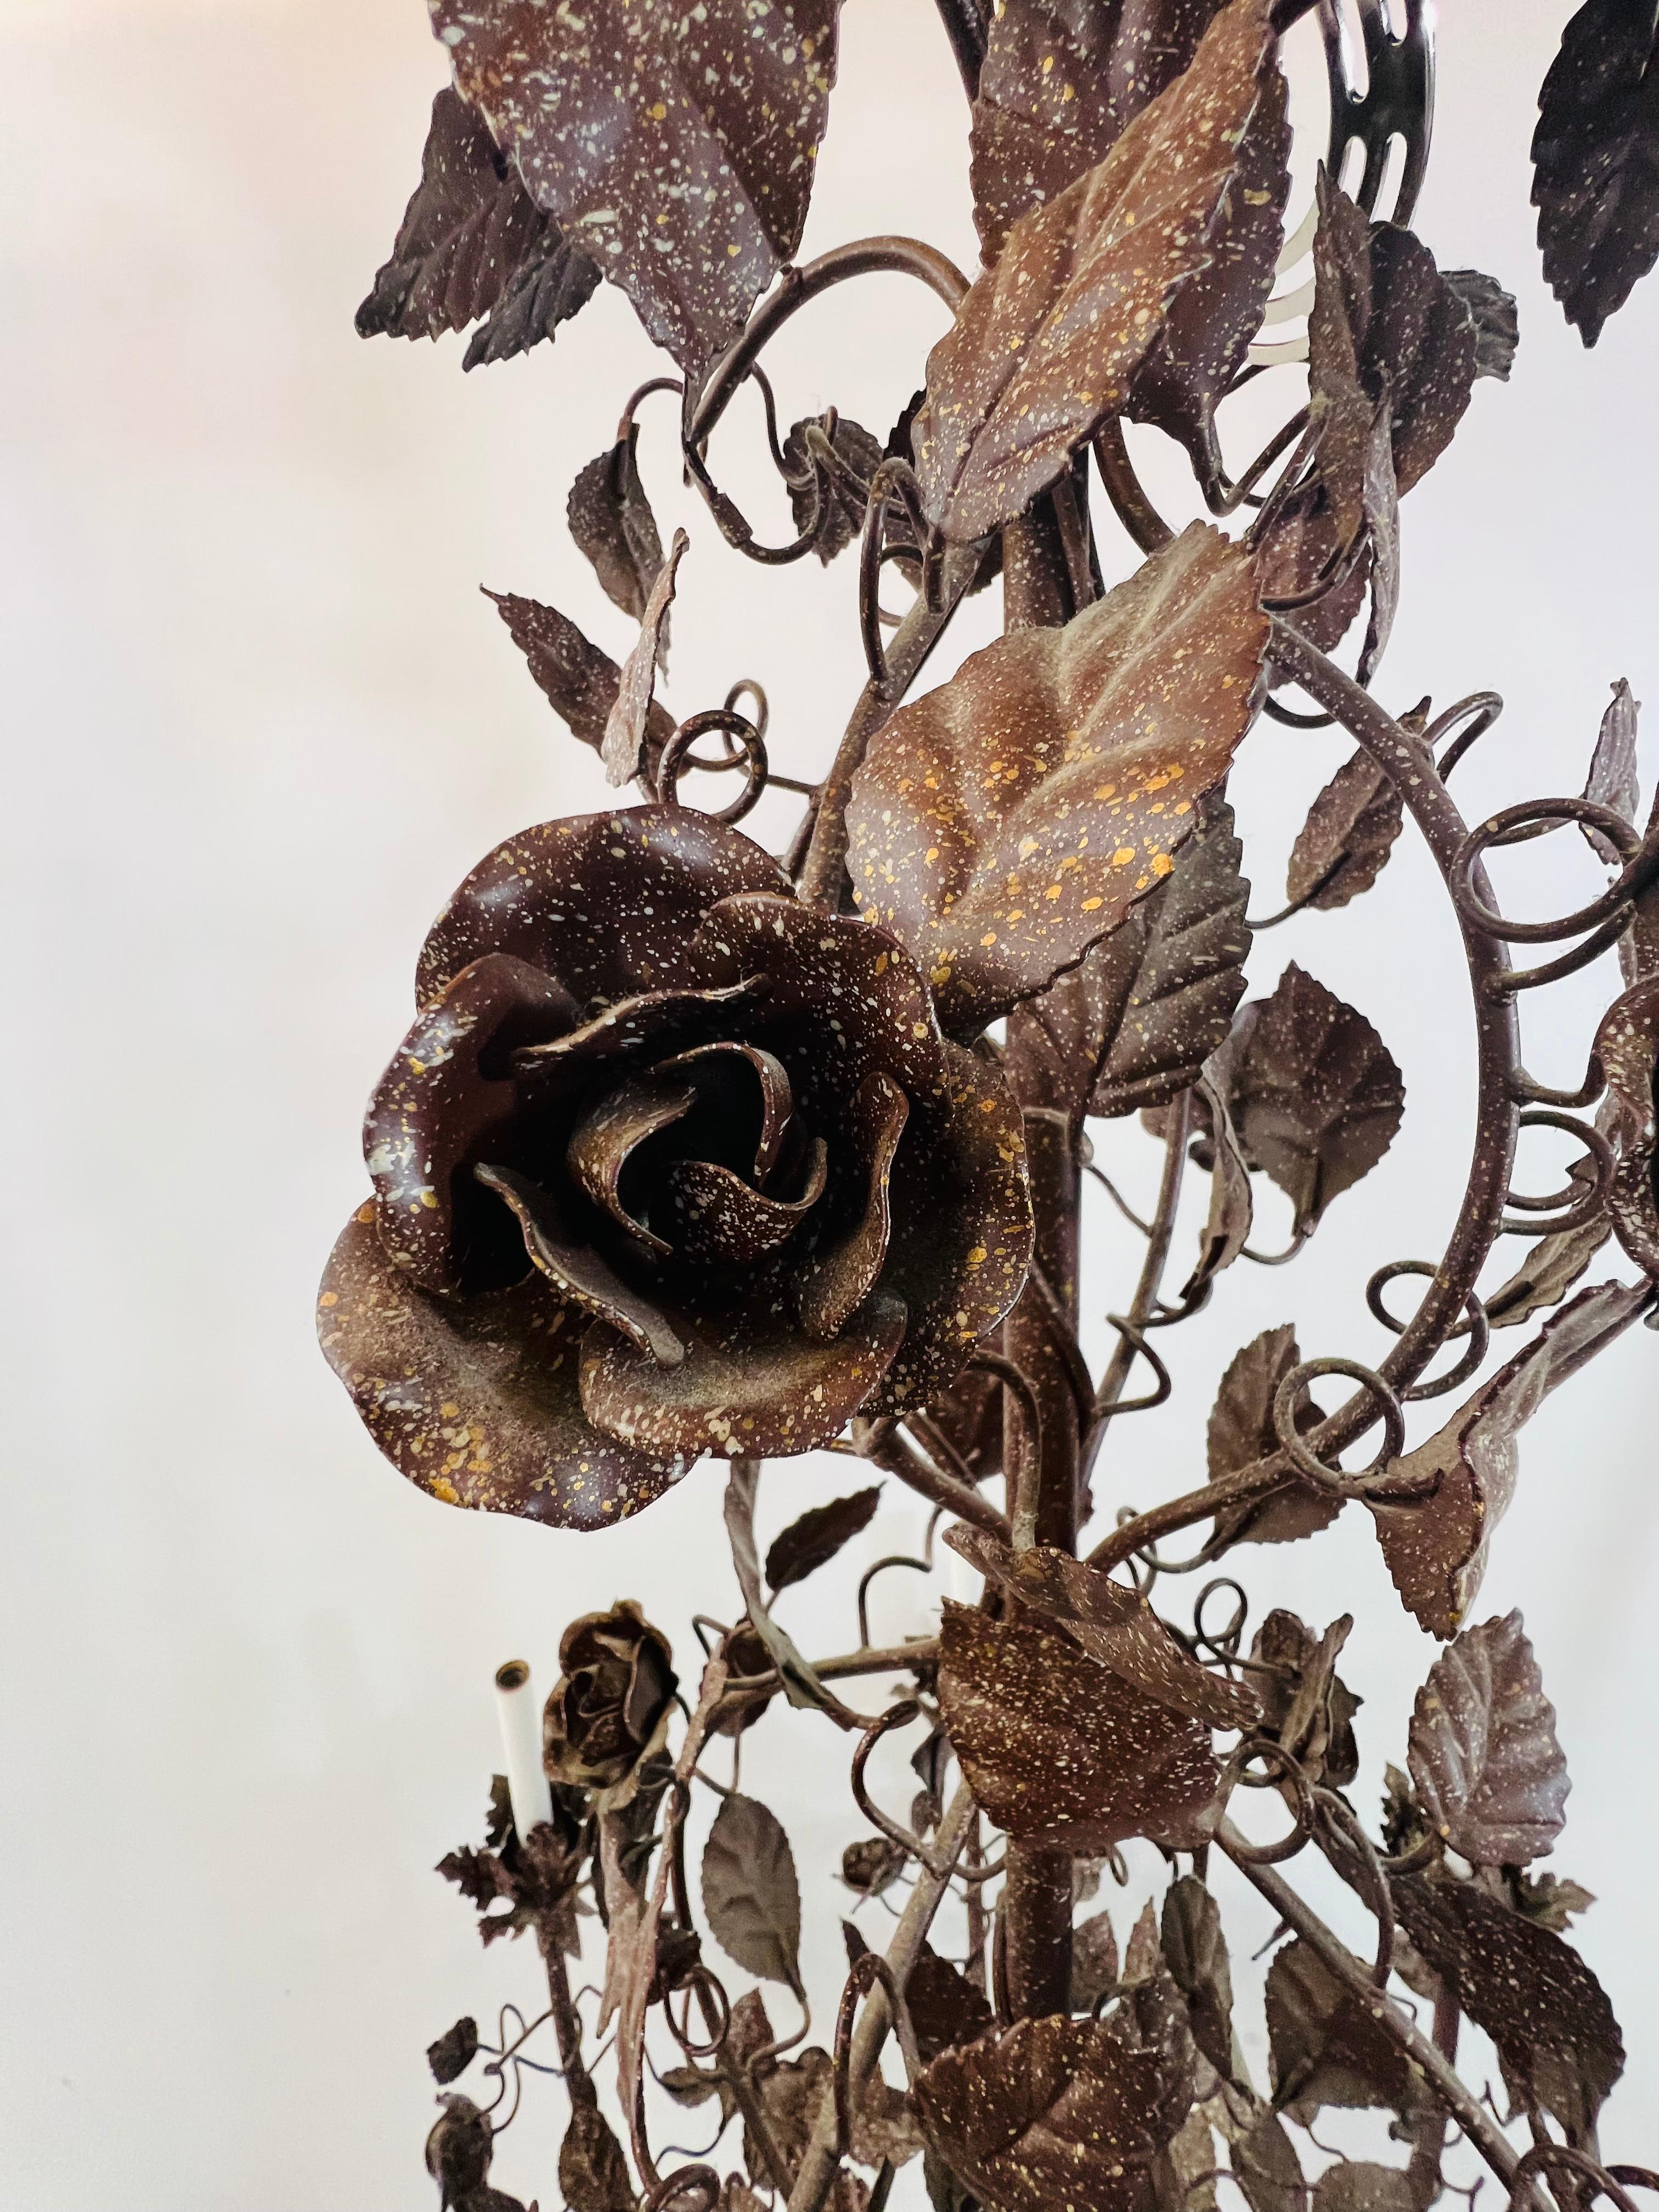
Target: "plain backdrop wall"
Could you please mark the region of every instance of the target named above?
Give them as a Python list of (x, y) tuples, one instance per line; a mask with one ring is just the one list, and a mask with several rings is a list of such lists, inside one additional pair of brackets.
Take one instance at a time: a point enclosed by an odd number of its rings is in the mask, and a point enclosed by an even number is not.
[[(350, 324), (411, 187), (441, 59), (414, 0), (10, 0), (0, 208), (0, 656), (8, 711), (3, 1242), (0, 2204), (23, 2212), (338, 2212), (429, 2203), (419, 2148), (433, 2108), (422, 2047), (460, 2012), (536, 1998), (537, 1963), (523, 1946), (479, 1954), (470, 1911), (428, 1869), (477, 1829), (495, 1753), (490, 1670), (522, 1652), (547, 1686), (565, 1620), (632, 1593), (687, 1654), (692, 1609), (736, 1609), (710, 1466), (627, 1527), (584, 1538), (441, 1509), (381, 1463), (313, 1346), (312, 1294), (331, 1239), (364, 1188), (356, 1137), (363, 1097), (406, 1022), (414, 956), (429, 915), (476, 857), (525, 822), (601, 800), (596, 769), (549, 714), (477, 585), (549, 597), (619, 653), (629, 635), (562, 534), (565, 491), (654, 360), (621, 295), (607, 290), (550, 349), (463, 378), (459, 345), (360, 344)], [(1522, 342), (1512, 385), (1482, 384), (1449, 454), (1407, 504), (1405, 601), (1380, 693), (1393, 708), (1495, 684), (1510, 709), (1459, 776), (1466, 812), (1579, 785), (1611, 678), (1656, 701), (1652, 394), (1659, 283), (1643, 289), (1587, 356), (1541, 288), (1527, 203), (1532, 106), (1565, 0), (1446, 0), (1437, 140), (1417, 225), (1444, 263), (1490, 269), (1520, 296)], [(1659, 2152), (1659, 1910), (1653, 1900), (1656, 1340), (1638, 1330), (1537, 1419), (1480, 1611), (1523, 1602), (1577, 1784), (1556, 1866), (1599, 1894), (1581, 1942), (1622, 2015), (1632, 2056), (1604, 2129), (1609, 2156)], [(1289, 1273), (1237, 1268), (1173, 1347), (1176, 1402), (1115, 1435), (1101, 1472), (1105, 1510), (1188, 1486), (1220, 1364), (1259, 1328), (1294, 1318), (1306, 1352), (1379, 1353), (1360, 1291), (1381, 1261), (1438, 1252), (1470, 1147), (1468, 989), (1441, 890), (1409, 835), (1372, 894), (1259, 940), (1255, 988), (1294, 956), (1370, 1015), (1407, 1072), (1406, 1131)], [(684, 714), (750, 674), (769, 687), (779, 765), (823, 763), (859, 682), (852, 564), (765, 573), (737, 562), (678, 484), (668, 424), (647, 412), (643, 462), (662, 517), (691, 527), (669, 697)], [(925, 0), (848, 0), (842, 72), (806, 245), (906, 228), (973, 264), (960, 89)], [(1288, 1601), (1318, 1624), (1352, 1607), (1366, 1812), (1434, 1649), (1401, 1613), (1359, 1513), (1319, 1541), (1243, 1559), (1256, 1610)], [(943, 319), (920, 289), (884, 279), (840, 292), (776, 349), (786, 420), (833, 402), (884, 433)], [(826, 1724), (769, 1716), (749, 1748), (815, 1882), (860, 1826)], [(1294, 830), (1346, 746), (1266, 728), (1237, 783), (1258, 912), (1273, 908)], [(1526, 1008), (1534, 1072), (1576, 1082), (1608, 963)], [(1598, 880), (1559, 838), (1516, 858), (1499, 885), (1526, 912), (1560, 911)], [(1105, 1207), (1091, 1219), (1085, 1304), (1095, 1357), (1136, 1261)], [(550, 2093), (502, 2145), (498, 2180), (552, 2204)], [(809, 1650), (854, 1641), (850, 1572), (787, 1601)], [(784, 525), (743, 405), (715, 450), (725, 478)], [(765, 1531), (846, 1481), (824, 1461), (768, 1474)], [(1144, 1198), (1158, 1154), (1133, 1123), (1102, 1132), (1103, 1157)], [(869, 1545), (912, 1541), (917, 1519), (890, 1490)], [(976, 607), (941, 671), (994, 626), (994, 602)], [(1565, 1155), (1540, 1139), (1524, 1179), (1547, 1188)], [(891, 1583), (875, 1600), (878, 1635), (910, 1618)], [(1131, 553), (1107, 516), (1103, 557), (1123, 574)], [(834, 1972), (833, 1918), (811, 1955)]]

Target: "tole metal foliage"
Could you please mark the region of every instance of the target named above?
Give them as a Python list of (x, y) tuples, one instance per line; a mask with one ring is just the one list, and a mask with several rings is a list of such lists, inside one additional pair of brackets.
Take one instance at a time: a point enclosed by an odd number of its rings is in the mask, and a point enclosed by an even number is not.
[[(536, 684), (637, 803), (516, 830), (455, 891), (421, 951), (415, 1022), (375, 1091), (365, 1128), (372, 1193), (329, 1265), (319, 1318), (325, 1352), (393, 1463), (434, 1497), (577, 1529), (645, 1510), (705, 1455), (728, 1462), (724, 1512), (744, 1616), (703, 1624), (707, 1662), (682, 1694), (666, 1638), (626, 1603), (570, 1624), (544, 1737), (554, 1816), (520, 1837), (498, 1784), (483, 1848), (443, 1863), (491, 1937), (534, 1934), (550, 2003), (493, 2042), (464, 2019), (431, 2046), (445, 2106), (427, 2148), (445, 2203), (462, 2212), (514, 2206), (491, 2185), (526, 2071), (560, 2072), (571, 2109), (556, 2186), (576, 2212), (884, 2204), (902, 2166), (951, 2212), (1183, 2212), (1240, 2192), (1250, 2212), (1427, 2212), (1454, 2139), (1478, 2155), (1516, 2206), (1630, 2204), (1659, 2183), (1596, 2161), (1596, 2112), (1624, 2064), (1607, 1996), (1563, 1931), (1589, 1900), (1532, 1870), (1563, 1827), (1567, 1776), (1520, 1617), (1470, 1623), (1522, 1431), (1547, 1395), (1636, 1321), (1658, 1282), (1659, 814), (1638, 827), (1635, 704), (1617, 685), (1581, 795), (1508, 807), (1472, 829), (1447, 787), (1501, 702), (1389, 712), (1373, 696), (1401, 587), (1399, 503), (1455, 434), (1478, 378), (1506, 378), (1516, 344), (1514, 303), (1480, 272), (1442, 270), (1408, 222), (1428, 156), (1431, 17), (1362, 0), (1363, 58), (1320, 0), (1335, 121), (1308, 222), (1286, 241), (1290, 148), (1280, 42), (1307, 0), (938, 0), (972, 107), (972, 180), (985, 268), (972, 283), (927, 245), (902, 236), (795, 264), (836, 62), (836, 0), (430, 0), (455, 88), (433, 111), (421, 182), (359, 326), (409, 337), (475, 326), (466, 361), (499, 360), (550, 337), (605, 277), (622, 287), (677, 371), (627, 402), (617, 441), (572, 488), (571, 531), (609, 598), (641, 625), (621, 668), (555, 609), (520, 596), (497, 601)], [(1478, 1126), (1463, 1197), (1442, 1253), (1379, 1267), (1366, 1286), (1393, 1335), (1376, 1365), (1308, 1356), (1287, 1325), (1240, 1348), (1218, 1379), (1206, 1468), (1182, 1496), (1115, 1516), (1096, 1456), (1112, 1422), (1170, 1389), (1158, 1334), (1221, 1295), (1239, 1261), (1276, 1263), (1388, 1152), (1405, 1105), (1399, 1067), (1370, 1022), (1293, 963), (1268, 996), (1240, 1006), (1253, 927), (1226, 781), (1264, 712), (1298, 728), (1340, 725), (1357, 747), (1315, 802), (1291, 861), (1285, 912), (1335, 908), (1364, 893), (1410, 821), (1443, 879), (1475, 1008)], [(665, 551), (641, 465), (639, 411), (672, 396), (680, 457), (729, 544), (762, 562), (856, 562), (867, 680), (827, 775), (816, 784), (773, 770), (764, 699), (740, 678), (723, 702), (677, 722), (657, 697), (684, 533)], [(1534, 143), (1545, 271), (1589, 343), (1659, 252), (1653, 0), (1593, 0), (1568, 24)], [(1206, 1583), (1185, 1620), (1153, 1601), (1169, 1577), (1255, 1544), (1314, 1540), (1351, 1504), (1370, 1515), (1401, 1600), (1446, 1641), (1374, 1833), (1346, 1792), (1357, 1700), (1337, 1670), (1351, 1620), (1316, 1631), (1282, 1610), (1246, 1638), (1246, 1598), (1231, 1575)], [(812, 1509), (761, 1558), (754, 1530), (762, 1462), (840, 1450), (920, 1491), (980, 1577), (978, 1606), (946, 1605), (939, 1638), (807, 1659), (773, 1615), (777, 1593), (827, 1566), (870, 1522), (873, 1486)], [(782, 1984), (810, 2022), (788, 1839), (773, 1813), (707, 1771), (714, 1738), (741, 1734), (779, 1696), (851, 1739), (847, 1884), (906, 1899), (884, 1954), (849, 1929), (850, 1972), (819, 2044), (775, 2032), (757, 1988), (733, 1995), (713, 1945), (751, 1980)], [(843, 280), (898, 270), (931, 286), (954, 319), (884, 441), (831, 410), (780, 434), (766, 343), (796, 312)], [(1103, 1374), (1078, 1336), (1079, 1207), (1093, 1121), (1140, 1115), (1164, 1165), (1145, 1255)], [(1522, 997), (1617, 947), (1624, 985), (1596, 1030), (1583, 1084), (1551, 1089), (1526, 1071)], [(1253, 2080), (1235, 2032), (1227, 1946), (1206, 1871), (1224, 1856), (1263, 1894), (1286, 1936), (1266, 1981), (1270, 2075)], [(1498, 910), (1484, 864), (1491, 851), (1577, 823), (1609, 872), (1577, 913), (1517, 923)], [(764, 542), (709, 472), (710, 434), (746, 383), (757, 384), (795, 536)], [(1305, 359), (1307, 392), (1260, 455), (1230, 472), (1218, 404), (1248, 379)], [(1078, 1901), (1135, 1837), (1161, 1846), (1166, 1890), (1122, 1943)], [(1188, 457), (1213, 523), (1167, 526), (1134, 474), (1125, 421), (1167, 433)], [(966, 595), (1000, 579), (1005, 634), (907, 704), (927, 654)], [(1279, 1869), (1311, 1849), (1375, 1923), (1374, 1951), (1349, 1951)], [(1312, 2130), (1326, 2106), (1392, 2114), (1404, 2162), (1334, 2155)], [(1512, 1188), (1519, 1133), (1541, 1124), (1577, 1140), (1566, 1186), (1546, 1199)], [(913, 1741), (921, 1787), (907, 1821), (876, 1802), (871, 1753), (890, 1735)], [(736, 826), (769, 785), (805, 802), (789, 849), (775, 857)], [(1272, 1844), (1249, 1842), (1229, 1816), (1240, 1789), (1276, 1791), (1290, 1826)], [(1207, 1177), (1207, 1216), (1195, 1256), (1171, 1251), (1183, 1181)], [(1286, 1253), (1251, 1241), (1264, 1176), (1290, 1199)], [(659, 2087), (710, 2124), (696, 2155), (667, 2147)], [(1460, 2021), (1491, 2039), (1501, 2090), (1459, 2075)], [(686, 1863), (694, 1787), (719, 1797), (698, 1880)], [(721, 812), (683, 799), (692, 771), (741, 778)], [(1305, 337), (1275, 273), (1310, 251)], [(602, 1987), (573, 1992), (569, 1964), (604, 1935)], [(1104, 589), (1096, 525), (1139, 563)], [(1375, 218), (1392, 137), (1405, 146), (1391, 219)], [(615, 2067), (617, 2125), (599, 2107), (597, 2036)], [(1364, 614), (1356, 678), (1327, 656)], [(1407, 1409), (1448, 1398), (1444, 1421), (1407, 1440)], [(1577, 1288), (1615, 1238), (1628, 1273)], [(886, 1676), (890, 1702), (871, 1711), (842, 1691)]]

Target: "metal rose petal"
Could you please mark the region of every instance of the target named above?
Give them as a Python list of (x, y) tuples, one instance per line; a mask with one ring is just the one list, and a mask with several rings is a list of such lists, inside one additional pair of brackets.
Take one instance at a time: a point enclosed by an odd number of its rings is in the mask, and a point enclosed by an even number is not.
[(483, 1164), (473, 1170), (477, 1180), (505, 1201), (518, 1219), (531, 1260), (569, 1303), (609, 1324), (664, 1369), (678, 1368), (686, 1359), (686, 1346), (665, 1315), (623, 1282), (591, 1246), (573, 1239), (552, 1194), (525, 1176), (507, 1169)]
[(671, 1371), (658, 1368), (615, 1330), (596, 1322), (584, 1339), (581, 1360), (581, 1399), (589, 1419), (620, 1441), (648, 1453), (694, 1456), (707, 1450), (728, 1457), (788, 1455), (819, 1448), (836, 1436), (866, 1400), (894, 1356), (904, 1331), (904, 1309), (898, 1300), (878, 1293), (867, 1301), (832, 1345), (816, 1344), (801, 1333), (781, 1291), (763, 1291), (716, 1325), (700, 1313), (682, 1365)]
[(1030, 1264), (1034, 1230), (1021, 1112), (999, 1069), (969, 1049), (947, 1042), (943, 1046), (947, 1111), (943, 1127), (925, 1139), (912, 1125), (899, 1149), (891, 1181), (892, 1233), (881, 1287), (904, 1298), (910, 1317), (903, 1344), (872, 1401), (872, 1413), (902, 1413), (926, 1406), (956, 1377), (977, 1341), (998, 1326), (1019, 1297)]
[(763, 1186), (779, 1162), (793, 1114), (793, 1095), (788, 1072), (775, 1054), (757, 1046), (738, 1040), (720, 1040), (695, 1047), (659, 1065), (661, 1074), (684, 1071), (695, 1084), (701, 1071), (745, 1062), (758, 1083), (761, 1103), (761, 1122), (752, 1164), (752, 1178), (757, 1186)]
[(827, 1178), (827, 1149), (822, 1138), (811, 1139), (805, 1188), (798, 1198), (788, 1201), (758, 1191), (723, 1164), (702, 1159), (678, 1160), (665, 1169), (663, 1177), (668, 1207), (664, 1225), (672, 1228), (673, 1246), (687, 1259), (732, 1266), (752, 1265), (787, 1243), (822, 1196)]
[(823, 1246), (795, 1280), (796, 1306), (809, 1335), (822, 1341), (832, 1339), (875, 1285), (888, 1252), (890, 1231), (890, 1180), (893, 1160), (910, 1113), (905, 1094), (886, 1073), (877, 1069), (866, 1078), (854, 1096), (848, 1136), (861, 1182), (860, 1209), (852, 1226)]
[(1197, 523), (1063, 629), (1029, 628), (1008, 635), (970, 657), (951, 679), (893, 715), (872, 740), (848, 807), (848, 865), (862, 912), (893, 932), (931, 979), (945, 1029), (969, 1035), (1073, 964), (1172, 872), (1174, 852), (1198, 825), (1198, 801), (1222, 779), (1255, 714), (1268, 628), (1248, 559), (1214, 529)]
[(532, 1272), (521, 1284), (460, 1302), (428, 1297), (386, 1255), (374, 1228), (373, 1202), (358, 1208), (334, 1249), (319, 1295), (317, 1323), (321, 1347), (378, 1446), (399, 1472), (442, 1502), (586, 1530), (612, 1525), (659, 1498), (690, 1462), (686, 1458), (640, 1452), (591, 1426), (580, 1409), (577, 1374), (581, 1316), (563, 1305), (543, 1277)]
[(707, 980), (724, 983), (754, 976), (764, 1005), (744, 1029), (788, 1058), (799, 1104), (814, 1127), (827, 1130), (842, 1119), (860, 1083), (876, 1068), (897, 1080), (915, 1108), (937, 1094), (942, 1082), (942, 1041), (927, 990), (909, 957), (892, 937), (850, 916), (824, 915), (793, 898), (756, 894), (726, 899), (708, 915), (692, 951)]
[(509, 952), (550, 972), (580, 1000), (608, 1000), (708, 982), (691, 968), (689, 947), (708, 908), (737, 892), (789, 893), (789, 884), (775, 860), (741, 834), (691, 809), (649, 806), (550, 821), (526, 830), (495, 848), (463, 881), (429, 932), (417, 965), (417, 1000), (423, 1005), (463, 967), (488, 951)]
[(672, 1050), (686, 1034), (695, 1034), (726, 1017), (726, 1011), (753, 994), (753, 982), (741, 982), (724, 989), (682, 988), (654, 991), (619, 1000), (546, 1044), (523, 1048), (514, 1055), (514, 1072), (522, 1076), (545, 1076), (552, 1079), (593, 1062), (632, 1059), (645, 1052)]
[(624, 1205), (620, 1194), (621, 1179), (635, 1150), (652, 1136), (686, 1116), (696, 1101), (693, 1088), (655, 1073), (625, 1080), (595, 1103), (575, 1127), (568, 1141), (565, 1158), (574, 1178), (592, 1202), (632, 1235), (660, 1254), (672, 1248)]
[(364, 1118), (364, 1156), (375, 1186), (380, 1231), (391, 1256), (422, 1288), (434, 1291), (457, 1287), (482, 1212), (465, 1170), (480, 1146), (505, 1131), (519, 1103), (510, 1071), (514, 1049), (529, 1038), (568, 1028), (579, 1010), (559, 984), (539, 969), (499, 953), (484, 957), (465, 969), (428, 1005), (408, 1034), (375, 1088)]

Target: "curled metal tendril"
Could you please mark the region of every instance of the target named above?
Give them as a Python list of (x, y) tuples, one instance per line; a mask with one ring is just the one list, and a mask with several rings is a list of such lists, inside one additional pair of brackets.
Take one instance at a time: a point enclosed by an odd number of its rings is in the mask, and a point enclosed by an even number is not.
[(847, 2157), (853, 2148), (850, 2069), (852, 2032), (860, 1999), (873, 1983), (879, 1983), (889, 2003), (908, 2081), (913, 2083), (922, 2067), (915, 2030), (905, 1995), (886, 1960), (875, 1952), (866, 1952), (852, 1966), (838, 2007), (834, 2042), (832, 2081), (838, 2155)]
[[(1443, 1340), (1448, 1344), (1467, 1335), (1470, 1340), (1468, 1350), (1455, 1365), (1441, 1376), (1406, 1388), (1399, 1394), (1402, 1403), (1420, 1401), (1443, 1395), (1470, 1379), (1482, 1364), (1490, 1345), (1491, 1326), (1484, 1301), (1471, 1289), (1465, 1297), (1468, 1319), (1448, 1330)], [(1366, 1304), (1376, 1319), (1397, 1336), (1403, 1334), (1407, 1324), (1395, 1318), (1384, 1304), (1382, 1294), (1388, 1283), (1407, 1274), (1434, 1279), (1437, 1271), (1430, 1262), (1415, 1260), (1399, 1260), (1379, 1267), (1368, 1280), (1365, 1291)]]
[[(1275, 1392), (1271, 1411), (1275, 1440), (1298, 1472), (1320, 1488), (1344, 1498), (1377, 1496), (1380, 1480), (1391, 1462), (1402, 1455), (1405, 1440), (1404, 1416), (1398, 1394), (1379, 1373), (1358, 1362), (1339, 1357), (1327, 1357), (1301, 1363), (1286, 1372)], [(1353, 1475), (1328, 1466), (1313, 1454), (1296, 1428), (1296, 1412), (1310, 1382), (1329, 1375), (1341, 1375), (1363, 1385), (1382, 1415), (1385, 1438), (1378, 1455), (1368, 1468)]]
[[(1485, 981), (1487, 996), (1503, 998), (1563, 979), (1578, 971), (1621, 938), (1634, 916), (1638, 899), (1659, 876), (1659, 824), (1642, 839), (1616, 810), (1583, 798), (1562, 797), (1526, 801), (1500, 811), (1468, 832), (1448, 868), (1448, 890), (1465, 926), (1501, 944), (1549, 944), (1579, 936), (1583, 941), (1558, 958), (1532, 968), (1500, 969)], [(1565, 916), (1542, 921), (1516, 921), (1501, 915), (1475, 884), (1475, 871), (1488, 851), (1524, 842), (1571, 823), (1598, 829), (1620, 854), (1626, 866), (1602, 894)]]
[(1581, 1182), (1570, 1182), (1556, 1191), (1540, 1196), (1509, 1191), (1507, 1202), (1523, 1214), (1547, 1214), (1552, 1218), (1543, 1221), (1505, 1218), (1500, 1224), (1501, 1233), (1534, 1236), (1542, 1233), (1558, 1234), (1585, 1226), (1600, 1214), (1619, 1163), (1610, 1140), (1599, 1130), (1557, 1109), (1540, 1107), (1529, 1109), (1520, 1115), (1520, 1128), (1548, 1126), (1575, 1138), (1585, 1146), (1585, 1159), (1594, 1163), (1595, 1178), (1587, 1192)]

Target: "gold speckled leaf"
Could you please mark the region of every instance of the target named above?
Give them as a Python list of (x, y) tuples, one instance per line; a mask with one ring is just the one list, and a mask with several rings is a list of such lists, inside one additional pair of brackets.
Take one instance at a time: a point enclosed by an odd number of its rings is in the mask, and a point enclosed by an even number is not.
[(1171, 297), (1210, 262), (1213, 228), (1273, 56), (1266, 0), (1230, 0), (1205, 33), (1189, 68), (1132, 121), (1102, 162), (1014, 226), (994, 265), (969, 289), (951, 331), (928, 358), (928, 407), (918, 423), (917, 464), (927, 515), (951, 542), (971, 543), (1018, 514), (1065, 471), (1072, 452), (1123, 404), (1133, 375), (1158, 335)]
[(896, 714), (872, 740), (848, 806), (849, 866), (863, 915), (891, 929), (929, 975), (945, 1026), (975, 1030), (1074, 964), (1172, 871), (1171, 853), (1195, 827), (1199, 799), (1223, 777), (1255, 711), (1267, 629), (1246, 558), (1220, 533), (1196, 523), (1120, 586), (1060, 629), (1029, 629), (1006, 636), (969, 659), (953, 679)]

